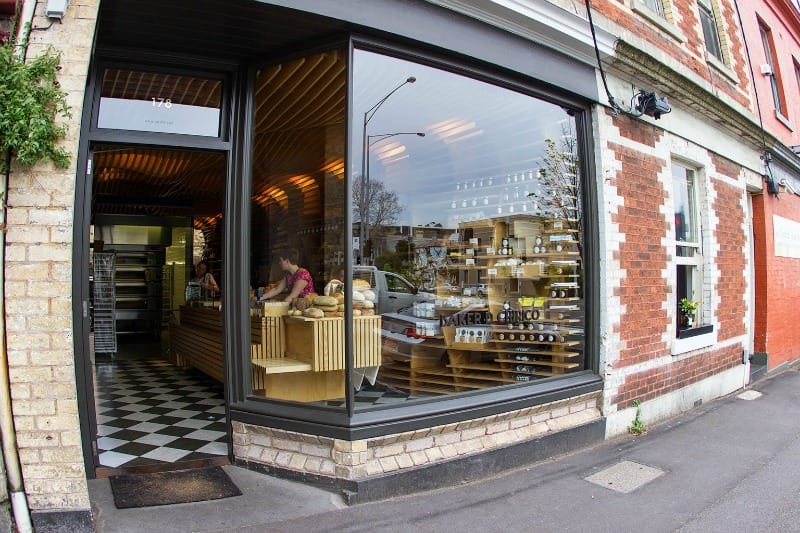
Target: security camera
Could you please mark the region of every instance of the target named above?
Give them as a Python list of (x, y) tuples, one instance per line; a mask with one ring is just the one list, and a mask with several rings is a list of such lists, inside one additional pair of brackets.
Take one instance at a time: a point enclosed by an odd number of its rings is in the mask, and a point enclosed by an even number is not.
[(671, 112), (671, 108), (666, 97), (660, 97), (654, 92), (646, 92), (642, 91), (638, 97), (638, 101), (636, 108), (640, 113), (651, 116), (656, 120), (660, 118), (662, 114), (667, 114)]

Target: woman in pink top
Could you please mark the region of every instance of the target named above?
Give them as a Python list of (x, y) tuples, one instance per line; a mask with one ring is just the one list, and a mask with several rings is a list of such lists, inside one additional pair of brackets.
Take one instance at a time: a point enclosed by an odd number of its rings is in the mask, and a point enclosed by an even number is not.
[(306, 296), (313, 291), (313, 281), (309, 272), (305, 269), (298, 266), (299, 252), (295, 249), (289, 249), (279, 253), (279, 265), (285, 273), (284, 278), (279, 282), (277, 286), (263, 294), (260, 300), (266, 300), (287, 290), (289, 291), (288, 295), (282, 300), (290, 303), (293, 299)]

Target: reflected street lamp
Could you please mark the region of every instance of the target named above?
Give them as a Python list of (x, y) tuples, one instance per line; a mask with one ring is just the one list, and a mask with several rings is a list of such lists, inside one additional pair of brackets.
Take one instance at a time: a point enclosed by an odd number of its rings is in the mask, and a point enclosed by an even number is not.
[[(370, 161), (369, 148), (380, 142), (395, 136), (406, 135), (415, 135), (419, 137), (425, 137), (425, 132), (396, 132), (394, 133), (390, 133), (370, 135), (367, 136), (367, 141), (366, 166), (364, 176), (361, 183), (366, 183), (366, 186), (363, 192), (363, 201), (364, 209), (362, 218), (367, 219), (367, 215), (369, 207), (368, 199), (369, 191)], [(364, 223), (364, 235), (365, 243), (369, 238), (369, 225)]]
[(416, 81), (415, 77), (411, 76), (388, 93), (364, 113), (362, 136), (362, 161), (361, 172), (362, 176), (361, 187), (361, 201), (359, 207), (361, 220), (360, 225), (359, 253), (361, 264), (364, 264), (364, 258), (363, 254), (365, 242), (368, 237), (367, 192), (369, 189), (369, 177), (366, 170), (368, 158), (369, 140), (367, 133), (367, 125), (381, 106), (398, 90), (405, 85)]

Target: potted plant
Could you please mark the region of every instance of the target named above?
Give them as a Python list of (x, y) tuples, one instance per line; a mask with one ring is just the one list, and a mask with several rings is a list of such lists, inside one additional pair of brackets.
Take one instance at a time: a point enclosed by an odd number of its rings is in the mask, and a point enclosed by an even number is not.
[(680, 299), (678, 304), (681, 315), (681, 325), (685, 328), (690, 328), (694, 326), (694, 321), (696, 312), (699, 302), (691, 300), (687, 298)]

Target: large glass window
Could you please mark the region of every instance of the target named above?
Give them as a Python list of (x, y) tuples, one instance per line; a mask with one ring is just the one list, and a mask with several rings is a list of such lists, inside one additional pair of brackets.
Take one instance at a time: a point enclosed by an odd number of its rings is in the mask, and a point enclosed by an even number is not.
[[(340, 51), (329, 51), (263, 68), (257, 73), (254, 91), (254, 141), (252, 167), (250, 281), (251, 349), (253, 394), (284, 401), (314, 402), (324, 406), (342, 406), (344, 397), (344, 296), (334, 279), (342, 280), (345, 258), (344, 210), (345, 206), (344, 165), (346, 82), (346, 55)], [(376, 348), (368, 362), (375, 367), (379, 356)]]
[[(354, 153), (348, 170), (353, 179), (353, 208), (352, 249), (355, 279), (344, 283), (343, 292), (352, 294), (355, 318), (369, 321), (368, 328), (354, 328), (354, 350), (368, 350), (378, 340), (382, 356), (377, 367), (356, 353), (356, 408), (557, 378), (584, 368), (583, 219), (576, 122), (570, 111), (543, 100), (429, 66), (357, 49), (354, 55), (352, 125)], [(380, 330), (380, 338), (371, 337), (374, 327)]]

